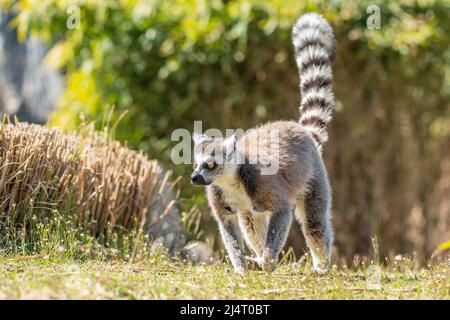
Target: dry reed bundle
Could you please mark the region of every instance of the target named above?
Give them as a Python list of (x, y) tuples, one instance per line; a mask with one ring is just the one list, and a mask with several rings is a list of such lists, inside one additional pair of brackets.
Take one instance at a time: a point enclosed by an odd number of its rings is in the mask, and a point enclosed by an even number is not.
[[(29, 213), (38, 218), (47, 217), (56, 211), (61, 213), (75, 215), (80, 223), (88, 222), (90, 231), (95, 234), (106, 233), (107, 227), (123, 226), (126, 230), (132, 227), (133, 221), (137, 221), (142, 227), (152, 214), (165, 215), (175, 203), (174, 199), (162, 205), (161, 201), (167, 201), (163, 193), (172, 192), (175, 182), (169, 185), (169, 172), (164, 174), (157, 162), (149, 159), (141, 153), (130, 150), (100, 134), (91, 134), (86, 137), (64, 134), (60, 130), (22, 123), (11, 124), (7, 123), (0, 126), (0, 212), (6, 217), (13, 214), (25, 218)], [(151, 208), (166, 208), (156, 213)], [(153, 217), (152, 221), (159, 221), (161, 217)]]

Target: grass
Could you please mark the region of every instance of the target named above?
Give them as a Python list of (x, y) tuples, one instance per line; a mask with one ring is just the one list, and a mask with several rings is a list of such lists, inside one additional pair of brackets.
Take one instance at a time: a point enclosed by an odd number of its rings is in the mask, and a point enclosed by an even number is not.
[(354, 270), (334, 267), (329, 275), (318, 275), (311, 272), (310, 263), (284, 263), (273, 274), (266, 274), (260, 271), (252, 270), (246, 275), (237, 275), (231, 272), (229, 264), (218, 261), (210, 265), (194, 265), (182, 260), (172, 259), (163, 254), (155, 253), (150, 257), (132, 264), (122, 260), (104, 261), (100, 260), (72, 261), (68, 259), (50, 259), (45, 256), (21, 256), (0, 258), (0, 299), (7, 299), (450, 299), (450, 288), (449, 265), (445, 262), (414, 271), (408, 267), (406, 261), (381, 268), (379, 287), (374, 279), (372, 268), (361, 267)]
[[(42, 221), (31, 219), (24, 225), (16, 222), (11, 217), (0, 224), (0, 240), (3, 239), (3, 245), (0, 249), (0, 299), (450, 299), (450, 260), (441, 259), (424, 268), (417, 269), (414, 259), (399, 256), (384, 260), (380, 268), (365, 257), (355, 259), (350, 267), (340, 261), (327, 275), (317, 275), (312, 271), (310, 258), (306, 256), (297, 262), (291, 250), (286, 253), (276, 271), (270, 275), (254, 269), (242, 276), (234, 274), (229, 263), (219, 256), (209, 265), (195, 265), (177, 256), (172, 258), (163, 250), (153, 250), (146, 244), (149, 239), (140, 231), (142, 226), (138, 224), (128, 232), (115, 228), (108, 228), (107, 237), (89, 235), (89, 224), (77, 224), (70, 216), (54, 213), (53, 218)], [(374, 238), (374, 252), (377, 252), (376, 239)], [(374, 262), (379, 260), (377, 253)]]

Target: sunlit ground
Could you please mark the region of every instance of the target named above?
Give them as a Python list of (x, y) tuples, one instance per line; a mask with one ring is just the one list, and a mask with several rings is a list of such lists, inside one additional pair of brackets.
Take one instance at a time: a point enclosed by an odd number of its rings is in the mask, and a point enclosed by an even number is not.
[(233, 274), (228, 264), (218, 262), (212, 265), (193, 265), (180, 261), (172, 261), (164, 257), (156, 257), (132, 264), (117, 260), (105, 262), (94, 260), (82, 263), (64, 260), (51, 261), (44, 256), (29, 256), (31, 257), (0, 258), (0, 299), (7, 299), (450, 299), (450, 288), (449, 265), (445, 262), (414, 271), (404, 262), (391, 267), (361, 267), (357, 270), (350, 270), (344, 267), (336, 267), (327, 275), (318, 275), (311, 272), (309, 262), (302, 265), (295, 263), (283, 264), (272, 275), (254, 270), (243, 276)]

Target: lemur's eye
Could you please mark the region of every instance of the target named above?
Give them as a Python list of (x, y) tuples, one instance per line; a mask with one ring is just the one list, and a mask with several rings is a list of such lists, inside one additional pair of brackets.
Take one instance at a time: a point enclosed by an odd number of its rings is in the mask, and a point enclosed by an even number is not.
[(195, 170), (198, 166), (198, 165), (195, 161), (192, 165), (193, 169)]
[(215, 168), (216, 167), (216, 163), (215, 162), (211, 162), (207, 164), (208, 169), (211, 170)]

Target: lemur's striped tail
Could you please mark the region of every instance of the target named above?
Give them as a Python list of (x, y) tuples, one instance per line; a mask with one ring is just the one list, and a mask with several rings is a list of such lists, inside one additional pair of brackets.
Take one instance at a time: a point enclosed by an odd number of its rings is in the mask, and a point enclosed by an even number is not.
[(334, 96), (332, 88), (332, 74), (331, 63), (334, 58), (336, 45), (332, 29), (326, 20), (320, 15), (313, 13), (308, 13), (299, 17), (292, 31), (292, 39), (295, 49), (295, 54), (300, 76), (301, 101), (300, 110), (300, 123), (309, 130), (316, 141), (319, 149), (328, 139), (328, 134), (326, 130), (326, 126), (331, 119), (331, 114), (334, 103)]

